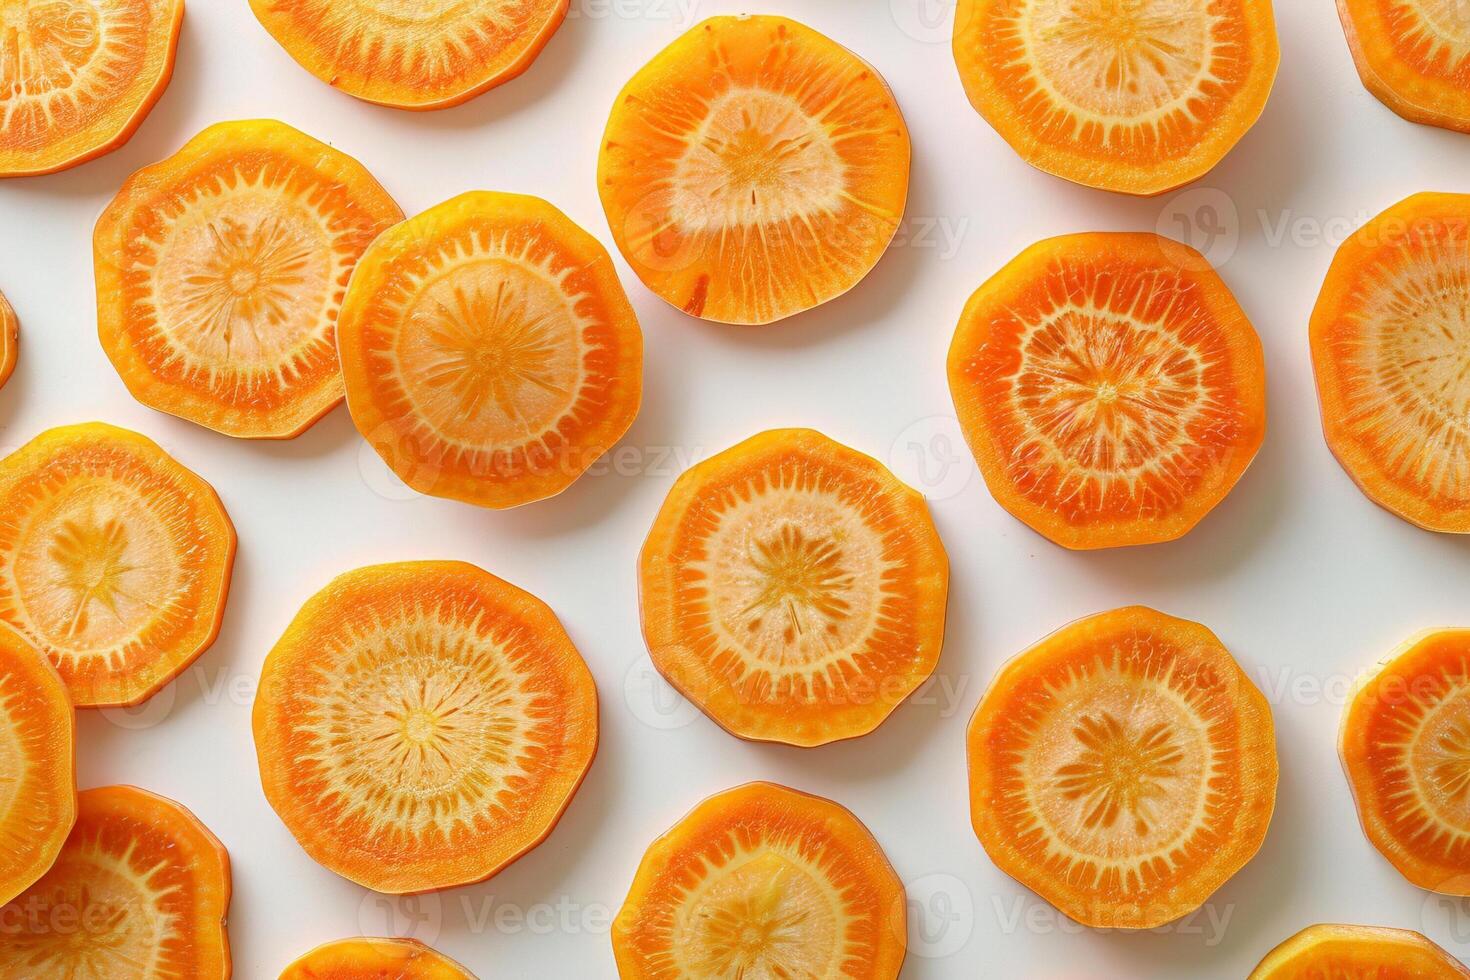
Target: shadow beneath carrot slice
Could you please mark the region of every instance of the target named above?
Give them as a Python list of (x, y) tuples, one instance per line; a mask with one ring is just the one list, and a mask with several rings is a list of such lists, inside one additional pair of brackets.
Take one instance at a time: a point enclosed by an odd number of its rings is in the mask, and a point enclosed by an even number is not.
[(551, 610), (538, 599), (470, 564), (444, 561), (371, 566), (343, 574), (307, 602), (265, 661), (253, 714), (253, 730), (265, 797), (307, 853), (323, 866), (367, 888), (386, 893), (414, 893), (483, 881), (538, 845), (551, 833), (593, 761), (598, 739), (597, 695), (591, 673)]
[(0, 911), (7, 926), (0, 947), (0, 975), (9, 978), (68, 978), (72, 980), (160, 980), (173, 977), (195, 980), (228, 980), (232, 971), (225, 921), (231, 897), (230, 862), (225, 848), (197, 818), (179, 804), (128, 785), (84, 790), (78, 797), (77, 822), (53, 866), (32, 888)]

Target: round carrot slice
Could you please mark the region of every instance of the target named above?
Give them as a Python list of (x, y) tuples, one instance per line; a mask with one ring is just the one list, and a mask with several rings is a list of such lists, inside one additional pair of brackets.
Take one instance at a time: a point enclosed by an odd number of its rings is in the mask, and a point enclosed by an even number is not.
[(318, 947), (288, 966), (278, 980), (476, 980), (471, 973), (447, 957), (412, 939), (355, 938), (333, 942)]
[(892, 980), (898, 976), (906, 951), (904, 887), (875, 839), (854, 815), (835, 802), (759, 781), (723, 792), (704, 801), (647, 850), (613, 930), (613, 947), (622, 980), (648, 980), (690, 977), (841, 977), (845, 980)]
[(12, 377), (18, 359), (19, 321), (13, 308), (4, 295), (0, 293), (0, 388)]
[(358, 429), (402, 480), (422, 492), (494, 508), (510, 508), (562, 492), (624, 435), (639, 411), (642, 392), (642, 334), (605, 248), (557, 209), (536, 197), (478, 191), (463, 195), (392, 228), (376, 241), (357, 266), (341, 315), (339, 340), (349, 408)]
[(599, 190), (615, 240), (639, 278), (662, 299), (691, 315), (730, 324), (765, 324), (809, 309), (848, 292), (876, 265), (897, 231), (907, 201), (910, 161), (910, 137), (894, 97), (876, 70), (839, 44), (801, 24), (778, 16), (721, 16), (699, 24), (654, 58), (623, 88), (609, 118), (598, 166)]
[(1206, 174), (1226, 156), (1260, 117), (1274, 83), (1280, 54), (1271, 0), (959, 0), (955, 16), (954, 54), (971, 103), (1026, 162), (1046, 172), (1086, 186), (1138, 195), (1154, 195), (1173, 190)]
[(70, 168), (115, 150), (128, 141), (163, 92), (171, 78), (184, 10), (184, 0), (12, 0), (3, 5), (4, 40), (0, 47), (0, 177), (47, 174)]
[(352, 268), (374, 237), (403, 217), (395, 202), (359, 163), (298, 131), (272, 120), (217, 124), (198, 135), (173, 157), (133, 175), (101, 216), (94, 238), (100, 341), (134, 398), (149, 406), (239, 438), (296, 437), (343, 399), (335, 339), (336, 322)]
[(1340, 753), (1365, 833), (1377, 849), (1413, 884), (1438, 892), (1470, 897), (1470, 774), (1464, 763), (1470, 751), (1470, 628), (1430, 631), (1413, 638), (1360, 683), (1345, 713), (1340, 734)]
[(31, 888), (0, 911), (6, 929), (0, 948), (0, 975), (19, 978), (89, 980), (227, 980), (232, 972), (225, 920), (231, 896), (230, 858), (222, 844), (194, 815), (178, 804), (129, 785), (90, 789), (79, 794), (76, 825), (52, 868)]
[(640, 583), (643, 628), (654, 665), (670, 682), (722, 727), (741, 738), (813, 746), (870, 733), (935, 670), (943, 642), (949, 571), (947, 557), (922, 496), (899, 481), (881, 464), (812, 430), (790, 429), (765, 432), (691, 469), (678, 480), (658, 516), (641, 554)]
[(1007, 664), (984, 696), (969, 727), (968, 745), (972, 818), (979, 839), (996, 865), (1080, 923), (1097, 928), (1149, 929), (1171, 922), (1198, 908), (1259, 850), (1272, 815), (1279, 773), (1269, 704), (1220, 642), (1206, 627), (1134, 606), (1092, 616), (1056, 632)]
[(1260, 340), (1231, 293), (1198, 252), (1156, 235), (1097, 233), (1055, 238), (1031, 247), (976, 292), (965, 309), (948, 356), (949, 381), (959, 420), (992, 495), (1008, 512), (1057, 544), (1076, 550), (1169, 542), (1187, 533), (1227, 495), (1252, 462), (1264, 438), (1266, 423), (1265, 365)]
[(356, 883), (387, 894), (420, 892), (486, 880), (548, 837), (590, 766), (598, 739), (597, 699), (591, 674), (553, 613), (541, 601), (472, 565), (456, 562), (420, 562), (373, 566), (344, 574), (307, 602), (266, 660), (252, 719), (264, 794), (311, 858)]
[(1339, 462), (1370, 499), (1401, 518), (1432, 531), (1470, 534), (1470, 346), (1470, 324), (1464, 317), (1465, 304), (1470, 303), (1470, 281), (1463, 270), (1470, 261), (1470, 195), (1420, 194), (1405, 200), (1368, 223), (1338, 249), (1311, 320), (1311, 346), (1326, 441)]
[(321, 80), (361, 100), (403, 109), (430, 110), (455, 106), (520, 75), (529, 67), (564, 21), (570, 0), (249, 0), (256, 17), (296, 62)]
[(1274, 949), (1252, 972), (1247, 980), (1451, 980), (1470, 977), (1470, 971), (1423, 935), (1409, 930), (1350, 925), (1322, 924), (1309, 927)]
[(1470, 18), (1458, 0), (1337, 0), (1339, 13), (1360, 78), (1371, 93), (1396, 113), (1409, 121), (1470, 133), (1470, 29)]
[(223, 613), (236, 546), (235, 531), (221, 501), (210, 486), (142, 435), (99, 422), (51, 429), (0, 462), (0, 608), (0, 619), (32, 641), (57, 667), (77, 707), (129, 706), (146, 700), (187, 667), (215, 640)]
[[(13, 631), (0, 626), (0, 904), (7, 903), (29, 887), (51, 867), (71, 831), (76, 815), (76, 797), (74, 751), (75, 728), (73, 707), (59, 676), (43, 655)], [(0, 918), (0, 932), (8, 933), (5, 921)]]

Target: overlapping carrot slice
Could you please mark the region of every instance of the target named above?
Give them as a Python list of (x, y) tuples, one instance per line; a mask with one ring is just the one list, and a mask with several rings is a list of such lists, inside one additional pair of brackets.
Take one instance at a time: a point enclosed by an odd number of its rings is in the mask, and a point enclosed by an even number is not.
[(597, 698), (591, 674), (552, 612), (539, 600), (472, 565), (456, 562), (420, 562), (374, 566), (345, 573), (307, 602), (266, 660), (254, 709), (254, 734), (265, 795), (311, 858), (350, 880), (381, 892), (411, 893), (475, 882), (491, 876), (548, 837), (591, 764), (598, 738)]
[(8, 381), (13, 373), (18, 359), (19, 335), (19, 321), (13, 308), (4, 295), (0, 293), (0, 388)]
[(895, 980), (906, 954), (905, 890), (876, 840), (853, 814), (834, 802), (769, 783), (751, 783), (706, 799), (647, 851), (613, 929), (613, 947), (622, 980), (679, 980), (683, 978), (843, 978), (847, 980)]
[(1349, 925), (1321, 924), (1307, 928), (1273, 950), (1252, 972), (1247, 980), (1452, 980), (1470, 978), (1470, 970), (1421, 934), (1409, 930)]
[(1414, 122), (1470, 133), (1470, 12), (1456, 0), (1338, 0), (1337, 6), (1359, 74), (1365, 86), (1395, 113)]
[(1403, 519), (1435, 532), (1470, 533), (1470, 324), (1464, 313), (1470, 301), (1470, 195), (1420, 194), (1399, 203), (1364, 226), (1338, 249), (1311, 320), (1311, 345), (1326, 440), (1342, 466), (1371, 500)]
[(1161, 194), (1201, 177), (1222, 160), (1260, 117), (1274, 83), (1280, 54), (1271, 0), (959, 0), (955, 14), (954, 54), (971, 103), (1027, 162), (1046, 172), (1091, 187), (1139, 195)]
[(569, 486), (623, 436), (640, 410), (642, 390), (642, 334), (605, 248), (557, 209), (536, 197), (476, 191), (456, 198), (384, 232), (359, 263), (340, 316), (339, 342), (349, 407), (358, 429), (402, 480), (418, 491), (494, 508), (508, 508), (552, 496)]
[[(61, 679), (42, 654), (13, 631), (0, 627), (0, 905), (10, 901), (30, 886), (53, 864), (72, 828), (76, 814), (76, 796), (74, 750), (75, 728), (73, 708)], [(0, 929), (0, 945), (8, 930)]]
[(476, 980), (471, 973), (447, 957), (412, 939), (355, 938), (324, 944), (289, 965), (278, 980)]
[(1409, 641), (1360, 683), (1343, 717), (1339, 748), (1365, 833), (1382, 854), (1415, 885), (1438, 892), (1470, 897), (1470, 749), (1470, 628), (1426, 632)]
[(219, 124), (202, 132), (173, 157), (134, 174), (102, 215), (94, 236), (100, 341), (133, 396), (146, 405), (239, 438), (289, 438), (298, 435), (343, 399), (335, 338), (336, 322), (350, 276), (359, 257), (380, 232), (402, 219), (402, 213), (380, 185), (357, 161), (279, 122), (261, 120)]
[(225, 980), (232, 974), (225, 920), (231, 896), (230, 864), (225, 847), (188, 810), (173, 802), (129, 785), (86, 790), (79, 795), (77, 823), (54, 865), (32, 888), (0, 911), (6, 929), (0, 944), (0, 976), (41, 980)]
[(615, 240), (635, 272), (661, 298), (691, 315), (728, 323), (763, 324), (807, 310), (849, 291), (873, 268), (892, 240), (904, 213), (909, 183), (910, 139), (900, 110), (878, 72), (839, 44), (801, 24), (776, 16), (719, 16), (702, 22), (654, 58), (620, 93), (607, 126), (598, 167), (599, 189)]
[(53, 173), (96, 158), (126, 143), (162, 94), (171, 77), (184, 9), (184, 0), (10, 0), (4, 5), (0, 46), (0, 177)]
[(1172, 541), (1188, 532), (1227, 495), (1252, 462), (1263, 440), (1266, 426), (1265, 366), (1260, 340), (1229, 290), (1196, 251), (1153, 234), (1095, 233), (1050, 239), (1028, 249), (976, 292), (963, 313), (949, 353), (948, 375), (959, 420), (992, 494), (1010, 513), (1058, 544), (1077, 550)]
[(979, 840), (999, 867), (1077, 921), (1094, 928), (1148, 929), (1174, 921), (1199, 907), (1259, 850), (1273, 811), (1278, 773), (1272, 716), (1267, 701), (1216, 637), (1205, 627), (1138, 606), (1087, 617), (1053, 634), (1006, 665), (983, 698), (969, 727), (968, 746), (972, 818)]
[(814, 431), (793, 429), (763, 433), (691, 469), (679, 479), (657, 518), (641, 555), (640, 582), (643, 629), (654, 664), (669, 681), (730, 733), (746, 738), (812, 746), (869, 733), (933, 672), (942, 648), (948, 585), (948, 560), (922, 496), (899, 481), (881, 464)]
[(569, 0), (249, 0), (258, 20), (302, 67), (334, 87), (365, 101), (411, 110), (432, 110), (458, 105), (525, 72), (558, 29), (568, 12)]
[(236, 544), (234, 527), (214, 489), (142, 435), (100, 423), (88, 423), (49, 430), (0, 462), (0, 620), (28, 638), (56, 665), (76, 706), (126, 706), (145, 700), (193, 662), (216, 638), (228, 590)]

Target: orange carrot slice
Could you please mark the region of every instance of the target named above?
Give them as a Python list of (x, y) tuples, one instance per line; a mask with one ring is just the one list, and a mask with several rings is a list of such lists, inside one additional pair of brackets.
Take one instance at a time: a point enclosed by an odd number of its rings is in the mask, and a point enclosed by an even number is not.
[(328, 943), (318, 947), (288, 966), (278, 980), (476, 980), (471, 973), (447, 957), (412, 939), (355, 938)]
[(1369, 91), (1396, 113), (1409, 121), (1470, 133), (1470, 34), (1470, 18), (1457, 0), (1338, 0), (1337, 6), (1360, 77)]
[(1276, 948), (1252, 972), (1247, 980), (1453, 980), (1470, 978), (1470, 970), (1419, 933), (1400, 929), (1347, 925), (1323, 924), (1309, 927)]

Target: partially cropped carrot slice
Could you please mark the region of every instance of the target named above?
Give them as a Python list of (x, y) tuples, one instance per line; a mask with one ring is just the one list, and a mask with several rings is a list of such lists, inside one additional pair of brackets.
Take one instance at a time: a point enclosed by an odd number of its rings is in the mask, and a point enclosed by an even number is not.
[(0, 943), (0, 976), (44, 980), (225, 980), (232, 974), (225, 920), (231, 896), (230, 858), (222, 844), (193, 814), (178, 804), (129, 785), (90, 789), (79, 794), (77, 822), (53, 867), (29, 890), (0, 911), (6, 929)]
[(289, 965), (278, 980), (476, 980), (471, 973), (447, 957), (412, 939), (355, 938), (328, 943), (318, 947)]
[(1380, 214), (1341, 246), (1330, 268), (1311, 320), (1311, 349), (1327, 443), (1343, 467), (1371, 500), (1398, 516), (1430, 531), (1470, 534), (1470, 433), (1465, 420), (1470, 407), (1470, 323), (1463, 314), (1470, 299), (1470, 279), (1464, 272), (1470, 260), (1470, 195), (1418, 194)]
[(525, 72), (558, 29), (568, 12), (569, 0), (249, 0), (255, 15), (294, 60), (318, 78), (354, 97), (382, 105), (413, 110), (434, 110), (458, 105)]
[(1413, 638), (1361, 681), (1344, 715), (1340, 735), (1340, 756), (1356, 801), (1363, 829), (1374, 846), (1413, 884), (1433, 891), (1470, 897), (1470, 775), (1464, 762), (1470, 751), (1470, 628), (1430, 631)]
[(23, 634), (56, 665), (77, 707), (127, 706), (147, 699), (193, 662), (216, 638), (228, 590), (236, 544), (235, 529), (214, 489), (142, 435), (100, 423), (89, 423), (48, 430), (0, 463), (0, 620)]
[(765, 432), (691, 469), (679, 479), (660, 512), (641, 554), (640, 579), (643, 630), (656, 668), (716, 722), (739, 737), (810, 747), (871, 732), (935, 670), (943, 642), (949, 573), (947, 557), (922, 496), (899, 481), (881, 464), (812, 430), (790, 429)]
[(553, 613), (541, 601), (472, 565), (456, 562), (416, 562), (366, 567), (340, 576), (308, 601), (267, 658), (254, 710), (254, 734), (265, 795), (310, 857), (349, 880), (384, 893), (411, 893), (482, 881), (547, 838), (591, 765), (598, 739), (597, 697), (591, 674)]
[(184, 10), (184, 0), (13, 0), (4, 5), (0, 43), (0, 177), (45, 174), (67, 169), (107, 153), (126, 143), (162, 94), (171, 78)]
[(1270, 0), (959, 0), (955, 15), (954, 54), (971, 103), (1028, 163), (1046, 172), (1091, 187), (1139, 195), (1162, 194), (1203, 176), (1224, 158), (1260, 117), (1274, 83), (1281, 54)]
[(1470, 970), (1421, 934), (1409, 930), (1350, 925), (1322, 924), (1309, 927), (1283, 943), (1266, 956), (1247, 980), (1452, 980), (1470, 978)]
[(13, 308), (4, 295), (0, 293), (0, 386), (4, 385), (10, 378), (14, 371), (18, 357), (19, 333), (19, 321)]
[(614, 951), (621, 980), (674, 980), (678, 978), (842, 978), (846, 980), (894, 980), (906, 954), (905, 890), (876, 840), (852, 813), (834, 802), (770, 783), (756, 782), (723, 792), (704, 801), (647, 850), (613, 930)]
[(75, 732), (74, 711), (61, 679), (42, 654), (13, 631), (0, 627), (0, 904), (7, 903), (29, 887), (53, 864), (72, 828), (76, 814), (76, 796), (74, 750)]
[(133, 174), (101, 216), (94, 237), (100, 340), (131, 394), (146, 405), (235, 437), (288, 438), (298, 435), (343, 399), (335, 340), (336, 322), (350, 275), (359, 257), (379, 233), (403, 218), (400, 209), (357, 161), (277, 121), (226, 122), (206, 129), (171, 158)]
[(1470, 133), (1470, 13), (1456, 0), (1338, 0), (1337, 6), (1360, 77), (1371, 93), (1396, 113), (1410, 121)]
[(984, 696), (969, 726), (968, 746), (972, 818), (979, 840), (999, 867), (1084, 926), (1145, 930), (1171, 922), (1197, 909), (1259, 850), (1272, 815), (1278, 774), (1272, 715), (1265, 699), (1213, 633), (1201, 626), (1139, 606), (1091, 616), (1057, 631), (1007, 664)]
[(876, 265), (896, 232), (906, 205), (910, 162), (910, 137), (893, 95), (875, 69), (832, 40), (799, 23), (778, 16), (722, 16), (703, 21), (654, 58), (621, 91), (607, 125), (598, 166), (599, 188), (614, 238), (634, 271), (661, 299), (694, 316), (734, 324), (764, 324), (807, 310), (849, 291)]
[(522, 195), (478, 192), (461, 195), (389, 230), (367, 251), (353, 277), (340, 319), (339, 342), (349, 408), (356, 426), (399, 477), (418, 491), (494, 508), (508, 508), (552, 496), (564, 490), (624, 435), (639, 411), (642, 392), (642, 334), (604, 247), (548, 202)]
[(1266, 429), (1265, 365), (1260, 339), (1227, 287), (1198, 252), (1153, 234), (1093, 233), (1052, 239), (1031, 247), (980, 288), (966, 306), (949, 353), (948, 375), (960, 423), (992, 494), (1005, 509), (1044, 536), (1070, 549), (1093, 549), (1170, 541), (1187, 533), (1226, 496), (1253, 461)]

